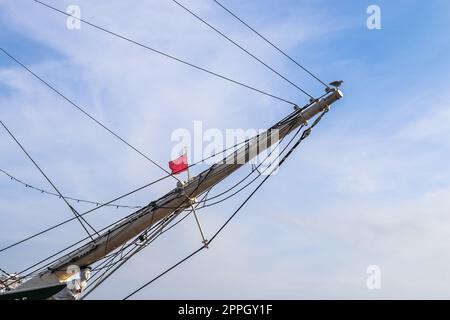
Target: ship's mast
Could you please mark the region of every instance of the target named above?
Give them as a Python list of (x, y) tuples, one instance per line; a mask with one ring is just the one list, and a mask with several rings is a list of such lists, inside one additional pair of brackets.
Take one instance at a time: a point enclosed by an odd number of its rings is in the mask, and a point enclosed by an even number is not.
[(167, 218), (174, 213), (178, 213), (190, 207), (192, 199), (201, 195), (219, 183), (257, 155), (279, 142), (273, 139), (273, 132), (277, 131), (278, 139), (282, 139), (294, 130), (329, 107), (335, 102), (343, 97), (342, 91), (333, 88), (326, 96), (303, 109), (296, 110), (283, 120), (277, 123), (265, 132), (252, 139), (222, 161), (213, 165), (184, 184), (179, 183), (177, 187), (165, 195), (129, 216), (125, 221), (119, 223), (87, 244), (62, 257), (41, 274), (22, 284), (21, 288), (31, 288), (64, 281), (73, 275), (67, 271), (68, 266), (75, 265), (81, 267), (86, 267), (100, 260), (107, 255), (143, 232), (163, 219)]

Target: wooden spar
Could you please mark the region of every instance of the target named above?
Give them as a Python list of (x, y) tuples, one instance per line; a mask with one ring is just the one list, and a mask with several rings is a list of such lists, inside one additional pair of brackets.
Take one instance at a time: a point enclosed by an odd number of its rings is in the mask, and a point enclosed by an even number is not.
[(94, 263), (140, 234), (144, 231), (163, 219), (168, 217), (175, 212), (179, 212), (190, 207), (190, 199), (197, 197), (219, 183), (257, 155), (276, 143), (271, 137), (271, 132), (278, 129), (278, 138), (282, 139), (298, 127), (324, 110), (343, 97), (342, 91), (334, 89), (323, 98), (303, 110), (296, 110), (284, 120), (280, 121), (264, 133), (252, 139), (248, 143), (231, 154), (224, 160), (213, 165), (208, 169), (194, 177), (183, 186), (179, 186), (156, 201), (137, 211), (124, 221), (119, 223), (90, 242), (62, 257), (41, 274), (32, 278), (20, 286), (23, 288), (31, 288), (45, 284), (64, 281), (72, 275), (66, 271), (68, 266), (75, 265), (81, 267), (86, 267)]

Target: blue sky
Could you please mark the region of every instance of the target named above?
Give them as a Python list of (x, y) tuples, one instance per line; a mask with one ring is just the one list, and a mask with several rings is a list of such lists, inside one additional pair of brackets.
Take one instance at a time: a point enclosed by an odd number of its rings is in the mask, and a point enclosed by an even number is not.
[[(449, 283), (450, 198), (449, 139), (450, 129), (449, 84), (450, 10), (448, 1), (295, 1), (227, 1), (223, 3), (328, 82), (344, 78), (344, 99), (336, 104), (305, 145), (280, 170), (238, 216), (212, 248), (140, 293), (136, 298), (447, 298)], [(169, 136), (177, 128), (192, 129), (194, 120), (202, 120), (207, 128), (265, 128), (290, 112), (290, 106), (213, 78), (83, 25), (81, 30), (67, 30), (64, 18), (28, 0), (0, 1), (0, 44), (6, 49), (79, 104), (164, 165), (174, 144)], [(162, 175), (159, 170), (126, 148), (0, 54), (0, 117), (15, 133), (64, 194), (105, 201)], [(47, 1), (63, 10), (73, 3), (80, 6), (83, 18), (210, 69), (305, 105), (307, 98), (169, 1)], [(199, 245), (200, 239), (193, 220), (159, 240), (97, 290), (91, 298), (121, 298)], [(71, 216), (61, 201), (36, 194), (0, 176), (1, 247)], [(182, 1), (195, 11), (315, 95), (323, 93), (320, 85), (268, 46), (208, 0)], [(14, 272), (84, 236), (81, 226), (74, 224), (0, 255), (0, 267)], [(44, 180), (4, 132), (0, 136), (0, 168), (32, 184), (48, 188)], [(207, 233), (211, 234), (238, 205), (242, 197), (201, 214)], [(169, 180), (123, 201), (128, 204), (146, 204), (174, 186)], [(106, 209), (88, 218), (95, 226), (103, 226), (130, 212), (123, 209)], [(372, 291), (366, 289), (367, 266), (376, 264), (382, 269), (382, 290)], [(382, 30), (368, 30), (366, 8), (373, 3), (381, 6)]]

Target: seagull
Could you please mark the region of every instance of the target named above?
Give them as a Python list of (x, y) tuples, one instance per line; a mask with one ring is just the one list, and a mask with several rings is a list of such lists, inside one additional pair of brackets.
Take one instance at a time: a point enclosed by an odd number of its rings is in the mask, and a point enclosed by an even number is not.
[(334, 87), (338, 88), (345, 82), (342, 80), (338, 81), (335, 81), (330, 83), (329, 85), (333, 86)]

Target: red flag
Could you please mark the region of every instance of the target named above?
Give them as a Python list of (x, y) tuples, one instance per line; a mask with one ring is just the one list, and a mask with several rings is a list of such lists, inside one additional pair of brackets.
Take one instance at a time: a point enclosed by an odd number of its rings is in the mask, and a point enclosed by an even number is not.
[(169, 168), (172, 170), (172, 174), (178, 174), (187, 170), (188, 170), (188, 165), (187, 154), (183, 154), (178, 158), (169, 162)]

